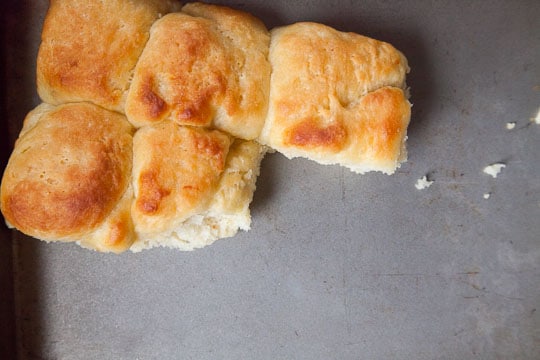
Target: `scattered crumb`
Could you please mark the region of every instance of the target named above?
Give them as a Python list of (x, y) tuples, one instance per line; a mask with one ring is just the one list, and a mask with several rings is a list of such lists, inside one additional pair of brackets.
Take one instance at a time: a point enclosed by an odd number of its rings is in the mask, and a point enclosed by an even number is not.
[(506, 128), (507, 130), (511, 130), (515, 128), (516, 124), (515, 122), (510, 122), (506, 123)]
[(540, 124), (540, 108), (537, 113), (535, 118), (532, 119), (534, 123), (539, 124)]
[(490, 198), (491, 194), (489, 193), (484, 193), (483, 196), (483, 198), (487, 200), (488, 199)]
[(432, 185), (434, 181), (431, 181), (427, 179), (427, 176), (424, 176), (420, 179), (418, 179), (415, 185), (416, 189), (418, 190), (422, 190), (428, 188)]
[(494, 178), (496, 178), (503, 168), (504, 168), (507, 166), (503, 163), (495, 163), (485, 167), (483, 170), (483, 172), (493, 177)]

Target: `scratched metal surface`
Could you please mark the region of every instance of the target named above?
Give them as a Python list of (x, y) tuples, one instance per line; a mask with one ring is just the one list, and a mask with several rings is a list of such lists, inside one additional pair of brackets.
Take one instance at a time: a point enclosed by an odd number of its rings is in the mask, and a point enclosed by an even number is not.
[[(533, 359), (540, 357), (540, 221), (540, 126), (530, 122), (540, 108), (540, 1), (362, 1), (312, 1), (232, 1), (223, 3), (255, 13), (270, 27), (302, 20), (319, 21), (345, 31), (353, 31), (391, 42), (408, 57), (412, 70), (409, 79), (414, 106), (408, 141), (410, 160), (393, 177), (379, 174), (356, 175), (338, 167), (320, 165), (304, 160), (288, 160), (276, 153), (265, 158), (252, 207), (252, 230), (190, 254), (162, 249), (118, 256), (98, 254), (71, 245), (42, 243), (14, 233), (15, 290), (18, 344), (21, 359)], [(10, 1), (8, 45), (7, 102), (11, 142), (19, 131), (24, 114), (37, 104), (34, 75), (39, 34), (47, 1)], [(496, 179), (481, 172), (485, 165), (503, 161), (507, 166)], [(413, 184), (426, 173), (435, 183), (421, 192)], [(516, 122), (515, 130), (506, 130), (506, 122)]]

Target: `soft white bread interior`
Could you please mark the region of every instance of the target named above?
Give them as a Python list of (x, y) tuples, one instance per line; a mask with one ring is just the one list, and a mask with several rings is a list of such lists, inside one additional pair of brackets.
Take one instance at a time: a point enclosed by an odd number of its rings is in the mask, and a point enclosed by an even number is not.
[(272, 67), (269, 112), (259, 141), (289, 157), (305, 157), (323, 164), (341, 164), (356, 172), (379, 171), (391, 174), (406, 157), (405, 145), (406, 131), (410, 118), (410, 106), (405, 94), (405, 78), (408, 68), (406, 58), (389, 44), (352, 33), (343, 33), (322, 24), (310, 23), (299, 23), (271, 30), (270, 59)]
[(133, 128), (123, 115), (105, 110), (89, 103), (76, 103), (57, 106), (42, 104), (29, 113), (4, 173), (1, 186), (1, 209), (8, 224), (33, 237), (48, 241), (75, 241), (86, 247), (102, 251), (120, 252), (128, 249), (135, 237), (130, 212), (132, 193), (130, 182), (132, 159), (131, 153)]
[(42, 31), (42, 39), (37, 60), (37, 79), (38, 93), (43, 101), (52, 104), (59, 104), (68, 102), (89, 101), (111, 110), (123, 112), (126, 94), (134, 67), (149, 37), (149, 30), (154, 21), (164, 14), (181, 9), (177, 0), (109, 0), (105, 1), (87, 0), (51, 0)]
[(130, 249), (134, 251), (160, 246), (190, 250), (208, 245), (220, 238), (233, 236), (239, 229), (249, 230), (251, 220), (249, 210), (261, 161), (265, 151), (264, 147), (252, 141), (234, 140), (220, 131), (178, 125), (172, 122), (165, 122), (152, 126), (147, 126), (138, 130), (134, 138), (134, 152), (133, 185), (135, 197), (132, 207), (132, 213), (138, 238)]
[(217, 128), (239, 138), (251, 140), (259, 135), (266, 117), (270, 75), (271, 69), (267, 58), (270, 39), (269, 33), (262, 22), (247, 13), (220, 6), (197, 3), (184, 5), (181, 13), (168, 14), (154, 23), (151, 29), (150, 38), (136, 66), (132, 83), (127, 97), (126, 112), (128, 119), (136, 126), (143, 126), (165, 120), (172, 120), (179, 124)]

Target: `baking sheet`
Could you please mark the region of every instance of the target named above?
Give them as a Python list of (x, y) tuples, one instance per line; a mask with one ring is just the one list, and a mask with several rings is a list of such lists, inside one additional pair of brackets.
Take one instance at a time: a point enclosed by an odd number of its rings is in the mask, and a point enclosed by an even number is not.
[[(220, 2), (255, 13), (270, 27), (305, 20), (321, 22), (345, 31), (353, 31), (390, 42), (407, 55), (412, 71), (408, 78), (414, 105), (408, 140), (409, 160), (394, 176), (371, 174), (360, 176), (336, 166), (322, 166), (302, 159), (288, 160), (276, 153), (265, 157), (252, 208), (252, 230), (195, 252), (184, 253), (165, 249), (115, 255), (94, 253), (71, 244), (45, 244), (5, 230), (2, 246), (2, 315), (8, 339), (11, 312), (15, 310), (17, 347), (20, 359), (525, 359), (540, 358), (540, 222), (540, 126), (531, 122), (540, 108), (540, 1), (366, 1)], [(47, 0), (5, 2), (4, 107), (3, 140), (11, 147), (26, 113), (38, 103), (35, 91), (35, 59)], [(496, 179), (481, 172), (484, 167), (499, 161), (508, 165)], [(427, 174), (435, 183), (421, 192), (414, 187), (416, 180)], [(2, 340), (5, 358), (12, 354), (11, 339)], [(516, 122), (514, 130), (505, 129), (508, 122)], [(7, 245), (12, 238), (13, 252)]]

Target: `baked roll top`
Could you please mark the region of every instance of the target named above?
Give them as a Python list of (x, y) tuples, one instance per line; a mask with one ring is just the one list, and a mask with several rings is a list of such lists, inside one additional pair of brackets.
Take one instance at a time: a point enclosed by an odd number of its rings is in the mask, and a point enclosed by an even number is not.
[(132, 76), (133, 69), (149, 37), (149, 30), (154, 21), (164, 14), (180, 10), (180, 2), (173, 0), (109, 0), (105, 1), (83, 0), (51, 0), (49, 9), (45, 18), (37, 61), (37, 77), (38, 93), (44, 102), (55, 104), (83, 101), (89, 101), (111, 110), (123, 112), (126, 93)]
[(324, 164), (340, 164), (360, 173), (376, 170), (392, 174), (401, 161), (405, 159), (405, 147), (406, 131), (410, 117), (410, 105), (405, 96), (405, 78), (408, 68), (406, 58), (389, 44), (352, 33), (343, 33), (324, 25), (313, 23), (299, 23), (272, 30), (270, 53), (269, 57), (272, 67), (271, 85), (268, 116), (259, 140), (290, 158), (302, 156)]
[(255, 187), (255, 182), (259, 172), (259, 165), (264, 153), (264, 148), (252, 141), (233, 140), (231, 137), (217, 130), (209, 130), (198, 127), (180, 126), (172, 122), (165, 122), (152, 126), (147, 126), (138, 130), (134, 139), (134, 149), (133, 186), (136, 197), (131, 208), (138, 239), (131, 249), (135, 251), (156, 246), (164, 246), (189, 250), (207, 245), (220, 238), (232, 236), (240, 229), (248, 230), (250, 225), (249, 207)]
[(136, 126), (148, 125), (164, 120), (170, 120), (182, 125), (187, 125), (216, 128), (243, 139), (254, 139), (259, 135), (266, 117), (270, 75), (270, 65), (267, 59), (270, 38), (267, 30), (261, 21), (246, 13), (221, 6), (194, 3), (183, 6), (182, 13), (167, 14), (152, 26), (150, 38), (135, 69), (133, 81), (127, 98), (126, 113), (129, 120)]
[(132, 194), (130, 183), (132, 160), (132, 135), (134, 130), (123, 115), (105, 110), (89, 103), (75, 103), (55, 107), (44, 103), (28, 114), (5, 171), (1, 186), (1, 208), (7, 222), (24, 233), (43, 240), (78, 241), (81, 245), (99, 250), (119, 252), (129, 248), (134, 239), (130, 210)]

